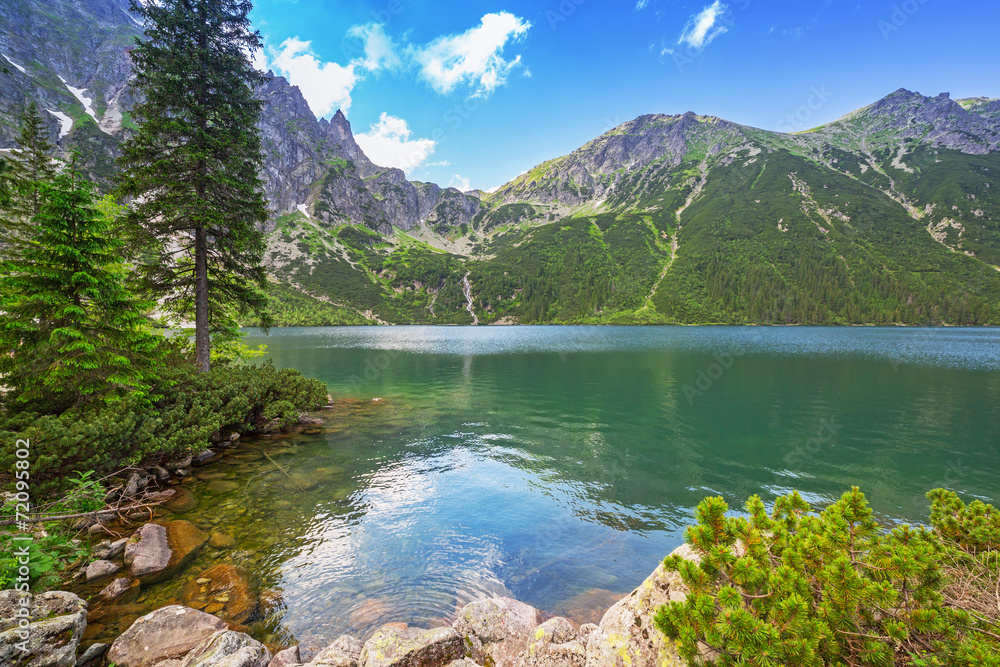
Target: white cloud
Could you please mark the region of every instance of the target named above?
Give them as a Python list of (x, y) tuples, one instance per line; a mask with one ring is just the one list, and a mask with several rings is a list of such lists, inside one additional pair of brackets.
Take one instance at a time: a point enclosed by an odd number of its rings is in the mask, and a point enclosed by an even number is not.
[(497, 192), (500, 188), (501, 186), (497, 185), (485, 191), (490, 194)]
[(424, 166), (428, 167), (447, 167), (451, 165), (450, 161), (444, 160), (444, 161), (428, 163)]
[(729, 7), (719, 0), (715, 0), (713, 4), (705, 7), (701, 12), (691, 17), (676, 44), (686, 44), (692, 48), (700, 50), (708, 46), (714, 39), (728, 31), (728, 27), (719, 23), (719, 19), (724, 16)]
[[(401, 63), (394, 44), (381, 25), (368, 24), (352, 27), (347, 34), (348, 38), (359, 40), (356, 50), (357, 54), (345, 65), (333, 62), (323, 62), (313, 51), (311, 42), (301, 40), (297, 37), (287, 39), (277, 48), (269, 49), (269, 58), (263, 53), (254, 54), (254, 62), (262, 69), (272, 68), (289, 79), (290, 83), (299, 87), (313, 112), (319, 117), (328, 116), (339, 108), (346, 114), (352, 103), (352, 89), (368, 74), (398, 67)], [(353, 44), (344, 40), (345, 48)]]
[(483, 15), (480, 25), (457, 35), (442, 36), (422, 47), (411, 47), (410, 55), (420, 68), (420, 74), (439, 93), (446, 94), (462, 84), (473, 88), (472, 97), (486, 97), (506, 82), (508, 76), (521, 63), (521, 56), (517, 55), (511, 60), (505, 59), (502, 54), (506, 44), (521, 41), (531, 27), (530, 23), (508, 12), (500, 12)]
[(451, 187), (455, 187), (464, 193), (473, 189), (469, 178), (456, 174), (452, 178), (448, 185)]
[(639, 11), (643, 9), (648, 5), (649, 1), (650, 0), (637, 0), (635, 7), (636, 10)]
[(383, 111), (378, 122), (372, 125), (368, 132), (355, 135), (355, 139), (366, 155), (377, 165), (400, 168), (407, 173), (420, 166), (436, 149), (436, 141), (429, 139), (409, 139), (412, 133), (404, 119), (391, 116)]

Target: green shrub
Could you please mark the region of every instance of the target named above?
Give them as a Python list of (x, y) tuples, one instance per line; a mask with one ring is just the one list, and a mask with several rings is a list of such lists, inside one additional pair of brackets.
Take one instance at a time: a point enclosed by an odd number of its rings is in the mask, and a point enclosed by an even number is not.
[(995, 626), (982, 618), (947, 604), (942, 593), (944, 581), (943, 567), (949, 546), (932, 530), (902, 526), (886, 532), (875, 520), (864, 496), (856, 487), (817, 515), (797, 492), (777, 499), (770, 514), (756, 495), (745, 504), (747, 516), (727, 517), (728, 505), (720, 498), (705, 498), (696, 510), (696, 524), (688, 528), (685, 538), (700, 558), (698, 563), (673, 555), (664, 561), (666, 569), (678, 572), (690, 591), (686, 599), (662, 606), (655, 617), (656, 626), (667, 636), (678, 641), (681, 655), (693, 664), (740, 665), (866, 665), (931, 664), (972, 665), (1000, 664), (1000, 655), (995, 646), (979, 640), (995, 636)]
[(967, 506), (954, 492), (939, 488), (927, 493), (928, 498), (932, 501), (931, 522), (936, 531), (970, 553), (977, 553), (985, 551), (996, 551), (1000, 546), (1000, 512), (994, 507), (976, 499)]
[(269, 420), (278, 420), (282, 427), (288, 427), (294, 424), (298, 418), (298, 412), (295, 407), (290, 401), (285, 400), (281, 400), (274, 403), (270, 404), (264, 412), (264, 417)]
[[(153, 390), (162, 397), (153, 404), (127, 399), (106, 406), (72, 410), (59, 414), (41, 414), (29, 412), (8, 412), (0, 415), (0, 438), (7, 442), (25, 439), (30, 441), (32, 489), (37, 499), (69, 488), (69, 475), (78, 470), (92, 471), (98, 477), (158, 455), (168, 455), (204, 448), (212, 435), (223, 429), (252, 432), (269, 421), (265, 414), (268, 407), (279, 402), (290, 404), (296, 410), (312, 409), (326, 402), (327, 388), (323, 383), (304, 377), (293, 369), (277, 370), (270, 362), (260, 366), (218, 364), (207, 374), (198, 373), (192, 364), (169, 364)], [(14, 471), (14, 448), (0, 449), (0, 471)]]

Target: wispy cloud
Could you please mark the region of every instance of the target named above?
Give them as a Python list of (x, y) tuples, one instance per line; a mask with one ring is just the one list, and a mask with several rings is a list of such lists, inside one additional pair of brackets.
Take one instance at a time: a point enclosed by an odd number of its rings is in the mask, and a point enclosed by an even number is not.
[(636, 10), (639, 11), (645, 8), (649, 4), (649, 0), (637, 0), (635, 7)]
[(448, 185), (451, 187), (455, 187), (464, 193), (473, 189), (469, 178), (456, 174), (452, 178)]
[(255, 55), (256, 64), (262, 69), (270, 68), (287, 77), (290, 83), (299, 87), (313, 112), (320, 117), (331, 115), (338, 108), (347, 113), (352, 103), (351, 95), (355, 86), (369, 74), (382, 70), (399, 68), (401, 60), (391, 39), (377, 23), (352, 27), (348, 32), (348, 37), (360, 40), (359, 53), (345, 64), (322, 61), (314, 51), (311, 42), (302, 40), (297, 37), (286, 39), (280, 46)]
[(412, 133), (404, 119), (388, 115), (383, 112), (378, 122), (372, 125), (366, 133), (355, 134), (355, 139), (366, 155), (377, 165), (398, 168), (408, 173), (423, 164), (429, 156), (433, 154), (436, 148), (436, 142), (431, 139), (410, 139)]
[(489, 95), (498, 87), (505, 84), (510, 73), (521, 64), (521, 55), (508, 59), (502, 55), (506, 46), (521, 41), (531, 27), (530, 22), (504, 11), (483, 15), (480, 24), (461, 34), (442, 36), (424, 46), (410, 48), (410, 55), (419, 68), (420, 74), (438, 93), (446, 94), (461, 86), (471, 88), (473, 97), (484, 97)]
[(717, 0), (713, 4), (706, 7), (699, 13), (691, 17), (681, 34), (677, 42), (678, 45), (685, 44), (695, 49), (701, 50), (706, 47), (719, 36), (728, 31), (728, 26), (720, 24), (720, 19), (727, 13), (728, 6)]

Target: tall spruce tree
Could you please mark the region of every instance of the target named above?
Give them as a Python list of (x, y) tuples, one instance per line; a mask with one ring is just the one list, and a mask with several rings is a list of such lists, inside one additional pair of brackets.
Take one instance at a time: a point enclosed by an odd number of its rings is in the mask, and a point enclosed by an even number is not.
[(39, 211), (33, 218), (32, 234), (17, 256), (0, 262), (0, 348), (11, 353), (0, 355), (0, 368), (11, 399), (50, 410), (63, 410), (99, 397), (144, 395), (149, 389), (159, 337), (146, 329), (143, 315), (153, 304), (137, 300), (125, 286), (126, 268), (122, 261), (121, 242), (113, 227), (113, 220), (95, 207), (92, 185), (71, 166), (39, 187)]
[(132, 0), (131, 10), (145, 19), (145, 36), (132, 52), (135, 75), (132, 85), (139, 103), (132, 110), (140, 130), (122, 145), (120, 193), (134, 199), (128, 217), (138, 253), (138, 274), (145, 289), (179, 320), (194, 318), (196, 362), (203, 373), (209, 371), (212, 334), (235, 332), (235, 313), (255, 312), (267, 324), (264, 269), (261, 264), (265, 243), (259, 228), (269, 217), (259, 174), (263, 161), (257, 125), (263, 103), (253, 94), (263, 78), (251, 65), (248, 54), (260, 47), (260, 34), (249, 29), (249, 0), (167, 0), (145, 4)]
[(21, 128), (17, 140), (18, 147), (10, 152), (0, 173), (0, 198), (4, 199), (2, 220), (0, 218), (0, 244), (5, 250), (4, 255), (16, 255), (18, 249), (31, 234), (32, 220), (39, 213), (41, 206), (41, 190), (56, 174), (56, 163), (52, 158), (53, 148), (48, 139), (48, 134), (36, 105), (32, 101), (21, 116)]

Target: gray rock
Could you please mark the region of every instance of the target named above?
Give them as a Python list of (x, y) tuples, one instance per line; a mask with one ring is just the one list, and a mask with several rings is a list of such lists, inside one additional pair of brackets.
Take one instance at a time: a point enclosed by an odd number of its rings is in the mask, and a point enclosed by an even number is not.
[(121, 565), (107, 560), (99, 560), (92, 561), (86, 568), (86, 581), (89, 582), (108, 577), (116, 573), (121, 570)]
[(476, 663), (468, 658), (461, 658), (463, 659), (456, 660), (450, 663), (447, 667), (481, 667)]
[(142, 577), (165, 570), (168, 566), (172, 553), (168, 543), (166, 526), (151, 523), (140, 527), (126, 545), (124, 562), (131, 567), (133, 575), (137, 577)]
[(170, 471), (165, 468), (165, 467), (157, 465), (150, 468), (149, 470), (152, 475), (159, 481), (165, 481), (170, 478)]
[(348, 635), (343, 635), (321, 651), (310, 661), (310, 665), (320, 665), (338, 667), (357, 667), (360, 661), (363, 648), (363, 644), (357, 639)]
[(466, 639), (469, 657), (482, 664), (488, 659), (497, 667), (508, 667), (514, 664), (534, 629), (544, 620), (542, 612), (522, 602), (507, 597), (494, 597), (473, 602), (463, 608), (453, 627)]
[(114, 559), (121, 555), (124, 551), (127, 540), (127, 538), (123, 538), (113, 542), (109, 540), (105, 540), (101, 542), (92, 549), (92, 555), (97, 559), (109, 560)]
[(162, 661), (182, 658), (215, 633), (227, 628), (225, 621), (209, 614), (179, 605), (170, 605), (156, 610), (140, 618), (114, 641), (108, 653), (108, 661), (122, 667), (148, 667), (152, 665), (163, 667)]
[(191, 458), (193, 466), (200, 466), (206, 464), (216, 456), (216, 453), (210, 450), (206, 450), (194, 454)]
[[(686, 588), (677, 572), (667, 572), (662, 564), (634, 591), (614, 605), (606, 612), (597, 629), (590, 634), (587, 644), (586, 655), (586, 667), (602, 667), (606, 665), (628, 664), (635, 665), (654, 665), (661, 667), (684, 666), (674, 642), (664, 637), (653, 624), (653, 617), (660, 606), (672, 600), (682, 600), (686, 598)], [(693, 560), (698, 559), (688, 545), (681, 545), (674, 553)]]
[(586, 647), (580, 640), (580, 634), (566, 618), (556, 617), (545, 622), (537, 628), (529, 639), (528, 645), (517, 661), (518, 667), (584, 667), (586, 660)]
[(79, 667), (84, 667), (90, 663), (95, 661), (105, 654), (109, 644), (99, 643), (94, 643), (86, 649), (77, 661), (76, 666)]
[(361, 652), (359, 663), (360, 667), (444, 667), (455, 660), (464, 657), (465, 652), (462, 638), (453, 628), (437, 628), (429, 630), (384, 626), (368, 639)]
[[(12, 590), (0, 591), (0, 665), (7, 667), (73, 667), (76, 663), (76, 652), (86, 627), (86, 617), (87, 603), (72, 593), (55, 591), (33, 595)], [(27, 619), (20, 618), (22, 608), (27, 610)]]
[(192, 559), (208, 541), (208, 537), (188, 521), (177, 520), (163, 523), (149, 523), (138, 529), (126, 543), (124, 561), (126, 565), (130, 566), (132, 575), (140, 580), (143, 584), (154, 583), (165, 578), (180, 569)]
[(188, 455), (183, 457), (169, 461), (164, 464), (165, 468), (171, 471), (175, 471), (187, 468), (192, 465), (192, 455)]
[(298, 645), (277, 652), (269, 663), (268, 667), (290, 667), (301, 664), (301, 662)]
[(267, 667), (272, 658), (268, 649), (262, 644), (244, 633), (228, 630), (217, 632), (206, 638), (187, 654), (180, 667)]

